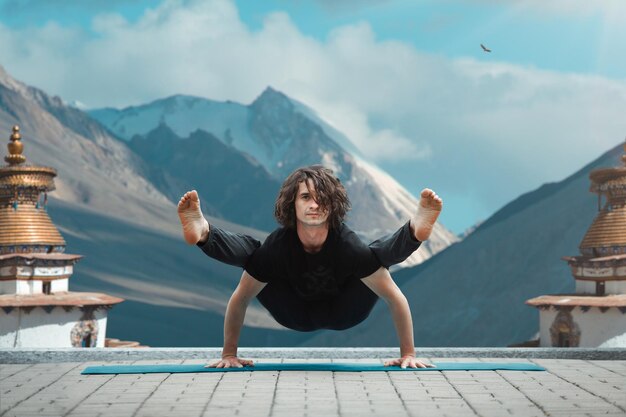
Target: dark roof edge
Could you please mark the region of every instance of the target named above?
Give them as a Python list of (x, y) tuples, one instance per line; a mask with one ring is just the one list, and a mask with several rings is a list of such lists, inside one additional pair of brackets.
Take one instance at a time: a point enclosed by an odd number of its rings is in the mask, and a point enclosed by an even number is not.
[[(211, 360), (221, 357), (221, 348), (50, 348), (17, 349), (0, 348), (0, 364), (81, 362), (88, 361), (117, 361), (202, 359)], [(626, 348), (417, 348), (418, 356), (426, 358), (512, 358), (535, 359), (572, 359), (595, 360), (626, 360)], [(246, 358), (324, 359), (387, 359), (399, 356), (399, 348), (239, 348), (239, 357)]]

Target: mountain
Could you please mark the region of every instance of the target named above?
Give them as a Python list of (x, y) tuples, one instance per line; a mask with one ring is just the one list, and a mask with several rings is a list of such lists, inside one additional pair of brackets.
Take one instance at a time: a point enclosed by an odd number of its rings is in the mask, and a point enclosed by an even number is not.
[(25, 85), (13, 79), (0, 66), (0, 132), (4, 132), (8, 141), (12, 125), (20, 124), (27, 162), (52, 166), (57, 169), (59, 175), (55, 181), (58, 189), (49, 197), (62, 199), (89, 209), (135, 221), (140, 224), (169, 223), (167, 209), (171, 209), (172, 203), (149, 182), (143, 176), (144, 165), (134, 153), (128, 151), (126, 144), (113, 138), (96, 122), (78, 110), (64, 106), (60, 99), (47, 96), (43, 91)]
[[(221, 339), (225, 307), (242, 271), (209, 259), (198, 249), (183, 243), (175, 204), (149, 180), (151, 169), (126, 143), (114, 137), (97, 122), (79, 110), (65, 106), (60, 98), (49, 96), (42, 91), (15, 80), (0, 67), (0, 136), (4, 131), (7, 144), (13, 124), (20, 125), (27, 164), (49, 166), (57, 169), (56, 190), (49, 194), (48, 212), (67, 242), (66, 252), (84, 255), (70, 281), (70, 291), (103, 291), (128, 300), (112, 309), (109, 322), (109, 338), (118, 336), (155, 346), (172, 346), (207, 345), (206, 332)], [(246, 320), (246, 333), (257, 335), (249, 343), (293, 343), (295, 335), (279, 326), (260, 305), (253, 305)], [(208, 217), (210, 222), (226, 229), (251, 235), (262, 240), (267, 233), (218, 218)], [(202, 331), (187, 331), (184, 323), (196, 323), (198, 330), (205, 323)]]
[[(544, 185), (535, 191), (525, 194), (508, 204), (484, 222), (462, 242), (452, 246), (418, 266), (402, 270), (394, 274), (394, 278), (409, 301), (413, 317), (416, 346), (505, 346), (530, 339), (538, 332), (539, 322), (537, 310), (524, 304), (526, 300), (544, 294), (572, 292), (575, 285), (568, 266), (561, 258), (579, 254), (578, 246), (597, 213), (597, 196), (589, 192), (589, 173), (594, 169), (619, 165), (622, 148), (621, 144), (600, 157), (563, 181)], [(379, 301), (367, 321), (354, 328), (337, 334), (316, 335), (302, 344), (308, 346), (395, 346), (398, 342), (390, 314), (385, 304)]]
[(146, 162), (149, 168), (146, 176), (158, 189), (172, 201), (177, 201), (187, 190), (196, 189), (200, 196), (203, 213), (263, 230), (272, 230), (277, 227), (273, 214), (274, 203), (280, 183), (253, 159), (217, 139), (211, 134), (201, 130), (194, 131), (186, 138), (179, 138), (166, 124), (161, 124), (144, 136), (134, 135), (128, 146)]
[[(299, 136), (317, 145), (309, 149), (334, 167), (350, 191), (355, 208), (368, 202), (386, 219), (408, 215), (402, 210), (415, 201), (395, 181), (348, 150), (347, 139), (311, 116), (312, 111), (270, 89), (249, 106), (178, 96), (135, 108), (102, 111), (98, 118), (109, 119), (106, 129), (77, 108), (67, 107), (62, 100), (13, 79), (0, 66), (0, 131), (9, 137), (13, 124), (20, 124), (27, 162), (57, 168), (57, 190), (49, 195), (49, 214), (67, 241), (67, 252), (86, 255), (76, 266), (69, 288), (75, 291), (101, 291), (127, 299), (109, 312), (108, 336), (140, 341), (153, 346), (221, 346), (224, 309), (241, 271), (208, 259), (196, 248), (183, 244), (174, 202), (177, 187), (183, 189), (192, 183), (194, 169), (204, 170), (197, 176), (217, 193), (218, 186), (209, 182), (214, 172), (231, 175), (221, 160), (240, 165), (230, 171), (246, 170), (246, 178), (255, 178), (254, 187), (277, 187), (277, 178), (302, 161), (292, 155), (290, 148), (306, 145)], [(571, 291), (575, 286), (567, 265), (560, 257), (579, 253), (577, 247), (597, 211), (597, 199), (589, 190), (588, 174), (593, 168), (618, 165), (622, 147), (613, 149), (562, 182), (547, 184), (514, 200), (477, 227), (471, 234), (418, 266), (394, 272), (394, 278), (411, 304), (417, 346), (503, 346), (531, 338), (538, 330), (538, 313), (523, 302), (538, 295)], [(322, 331), (307, 334), (285, 330), (254, 300), (247, 316), (241, 346), (397, 346), (397, 337), (387, 307), (380, 301), (365, 323), (343, 332)], [(206, 190), (203, 204), (220, 216), (208, 218), (215, 225), (263, 239), (266, 232), (223, 220), (232, 214), (216, 200), (230, 198), (225, 194), (213, 201)], [(122, 131), (129, 133), (122, 141), (115, 136)], [(270, 156), (284, 165), (270, 166)], [(195, 167), (186, 174), (184, 160)], [(265, 105), (277, 99), (277, 110)], [(285, 126), (271, 126), (284, 117)], [(249, 153), (240, 148), (249, 139)], [(442, 246), (453, 242), (440, 239)]]
[[(355, 153), (345, 149), (354, 149), (347, 138), (317, 117), (312, 109), (271, 88), (267, 88), (252, 104), (244, 105), (232, 102), (220, 102), (194, 97), (179, 95), (155, 101), (145, 105), (125, 108), (121, 110), (111, 109), (94, 110), (89, 113), (116, 135), (130, 141), (136, 136), (144, 137), (160, 126), (165, 125), (181, 138), (185, 138), (199, 130), (208, 133), (207, 137), (216, 138), (226, 145), (255, 160), (279, 183), (296, 168), (305, 165), (320, 163), (333, 169), (347, 189), (353, 206), (346, 221), (363, 239), (372, 240), (386, 233), (394, 231), (410, 217), (417, 207), (417, 200), (390, 176)], [(458, 237), (437, 223), (432, 237), (406, 264), (416, 264), (458, 241)], [(194, 149), (185, 147), (189, 157), (193, 157)]]
[[(7, 143), (13, 125), (20, 124), (27, 163), (51, 166), (57, 170), (56, 190), (49, 196), (95, 212), (157, 229), (176, 238), (180, 237), (180, 229), (175, 204), (180, 196), (173, 197), (165, 194), (148, 179), (154, 169), (130, 148), (128, 143), (119, 139), (87, 114), (75, 108), (66, 106), (60, 97), (51, 97), (41, 90), (24, 84), (14, 79), (0, 65), (0, 132), (5, 132)], [(267, 233), (256, 229), (239, 225), (220, 218), (210, 218), (216, 224), (263, 239)]]
[[(260, 184), (270, 184), (268, 171), (252, 157), (219, 142), (205, 131), (191, 130), (182, 136), (174, 133), (163, 124), (157, 124), (153, 130), (128, 141), (120, 140), (87, 114), (64, 104), (63, 100), (15, 80), (0, 67), (0, 136), (4, 131), (7, 143), (13, 125), (20, 124), (27, 164), (55, 167), (59, 175), (55, 178), (56, 190), (49, 194), (48, 212), (67, 242), (66, 252), (84, 255), (70, 281), (70, 290), (105, 292), (127, 300), (109, 311), (108, 336), (137, 341), (153, 346), (220, 346), (223, 333), (223, 317), (228, 300), (239, 279), (241, 271), (209, 259), (198, 249), (183, 243), (172, 190), (164, 185), (172, 184), (185, 189), (185, 175), (178, 175), (185, 167), (180, 158), (202, 167), (201, 161), (216, 157), (243, 164), (236, 168), (258, 173)], [(283, 329), (255, 299), (248, 311), (241, 339), (241, 346), (293, 346), (318, 333), (299, 333)], [(228, 217), (218, 203), (210, 202), (220, 217), (208, 217), (211, 223), (229, 230), (248, 234), (262, 240), (266, 232), (224, 220), (221, 216)], [(174, 143), (184, 146), (188, 140), (197, 153), (197, 161), (182, 153)], [(155, 140), (154, 150), (145, 145)], [(214, 169), (227, 171), (217, 163)]]

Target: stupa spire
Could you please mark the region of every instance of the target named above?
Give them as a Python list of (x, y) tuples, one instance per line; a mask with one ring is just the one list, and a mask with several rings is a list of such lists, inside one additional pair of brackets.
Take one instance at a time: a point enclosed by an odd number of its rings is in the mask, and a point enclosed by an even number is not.
[[(4, 159), (9, 165), (0, 165), (0, 348), (43, 347), (105, 347), (107, 310), (124, 299), (105, 294), (74, 292), (69, 291), (69, 280), (73, 273), (75, 263), (83, 256), (65, 253), (66, 243), (46, 211), (47, 193), (55, 189), (54, 178), (57, 174), (54, 168), (25, 163), (19, 126), (14, 126), (8, 149), (9, 153)], [(43, 193), (43, 205), (41, 199)]]
[[(0, 255), (19, 253), (62, 253), (65, 249), (65, 241), (47, 213), (45, 201), (47, 197), (47, 193), (55, 189), (54, 180), (57, 171), (52, 168), (25, 164), (26, 158), (22, 155), (23, 149), (19, 126), (14, 126), (8, 148), (9, 153), (4, 159), (9, 165), (0, 166)], [(41, 200), (42, 193), (44, 201), (42, 205)]]
[(19, 132), (20, 129), (18, 125), (13, 126), (13, 132), (10, 137), (10, 141), (7, 146), (9, 154), (4, 158), (7, 163), (12, 166), (21, 164), (25, 162), (26, 158), (22, 155), (23, 149), (23, 144), (21, 141), (21, 136)]
[[(621, 157), (622, 162), (621, 166), (596, 169), (590, 173), (591, 186), (590, 191), (597, 193), (599, 197), (599, 212), (584, 237), (580, 245), (582, 255), (594, 257), (611, 255), (626, 254), (626, 141), (624, 147), (624, 152)], [(601, 204), (602, 196), (606, 199), (605, 203)]]
[(576, 291), (572, 294), (543, 295), (529, 300), (525, 303), (539, 308), (540, 320), (540, 347), (626, 347), (626, 144), (625, 142), (620, 166), (596, 169), (590, 173), (591, 186), (590, 191), (598, 194), (598, 213), (579, 246), (580, 255), (563, 257), (568, 263), (575, 281)]

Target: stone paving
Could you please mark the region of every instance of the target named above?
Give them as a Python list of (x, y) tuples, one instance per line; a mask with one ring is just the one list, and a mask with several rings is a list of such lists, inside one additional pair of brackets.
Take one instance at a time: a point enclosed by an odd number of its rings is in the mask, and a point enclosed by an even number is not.
[[(245, 416), (293, 417), (302, 416), (481, 416), (490, 417), (521, 416), (626, 416), (626, 360), (603, 360), (488, 358), (464, 358), (428, 358), (436, 362), (453, 361), (532, 362), (547, 368), (547, 372), (501, 371), (364, 372), (287, 371), (220, 373), (120, 375), (79, 375), (86, 366), (106, 364), (206, 363), (199, 359), (177, 360), (136, 360), (132, 361), (14, 364), (0, 364), (0, 416), (74, 417)], [(282, 359), (262, 358), (255, 362), (354, 362), (381, 363), (381, 359)]]

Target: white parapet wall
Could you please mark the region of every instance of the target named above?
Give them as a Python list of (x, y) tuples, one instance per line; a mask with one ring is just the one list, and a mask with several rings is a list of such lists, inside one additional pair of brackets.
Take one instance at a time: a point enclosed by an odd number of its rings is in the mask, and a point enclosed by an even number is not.
[(0, 281), (0, 294), (12, 294), (27, 295), (38, 294), (42, 293), (42, 280), (9, 280), (7, 281)]
[(69, 280), (70, 279), (66, 278), (64, 279), (52, 280), (51, 283), (51, 293), (63, 292), (67, 292), (69, 289)]
[[(607, 310), (603, 313), (597, 307), (593, 307), (584, 313), (579, 306), (570, 311), (572, 322), (577, 326), (579, 333), (579, 342), (578, 347), (590, 347), (611, 348), (626, 347), (626, 314), (622, 313), (618, 308), (612, 307)], [(540, 310), (540, 347), (556, 347), (553, 343), (550, 330), (559, 312), (553, 308), (546, 310)]]
[[(49, 312), (40, 307), (36, 307), (27, 313), (25, 309), (15, 307), (8, 313), (0, 309), (0, 348), (67, 348), (72, 347), (72, 329), (77, 335), (76, 327), (84, 313), (78, 307), (66, 312), (63, 307), (57, 306)], [(93, 319), (97, 324), (96, 347), (104, 347), (107, 321), (107, 310), (99, 309), (93, 313)]]
[[(8, 280), (6, 281), (0, 281), (0, 295), (3, 294), (34, 295), (43, 293), (43, 280)], [(69, 278), (61, 279), (51, 280), (51, 293), (62, 292), (67, 292), (69, 287)]]
[[(626, 281), (618, 280), (614, 280), (610, 281), (605, 281), (605, 294), (626, 294)], [(596, 294), (596, 282), (594, 281), (576, 280), (576, 293), (585, 294)]]

